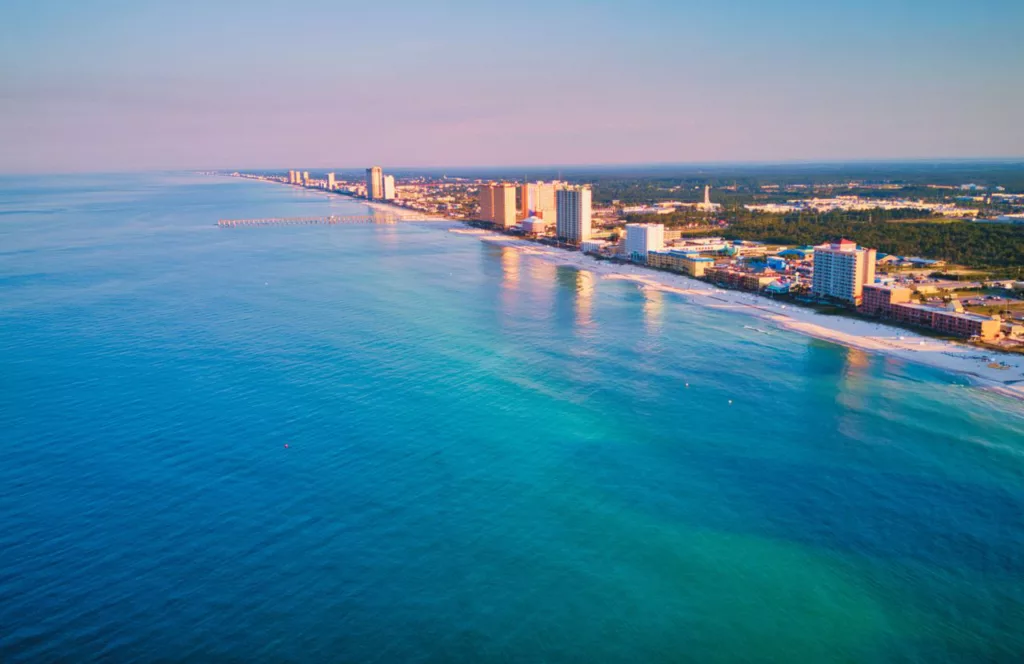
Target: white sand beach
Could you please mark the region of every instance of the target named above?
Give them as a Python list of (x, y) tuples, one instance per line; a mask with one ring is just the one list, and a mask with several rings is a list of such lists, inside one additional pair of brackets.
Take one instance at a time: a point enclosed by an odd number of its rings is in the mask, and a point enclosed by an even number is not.
[(483, 241), (515, 248), (527, 255), (556, 264), (577, 267), (609, 280), (630, 280), (647, 287), (682, 295), (693, 303), (747, 314), (782, 328), (820, 339), (871, 352), (879, 353), (970, 377), (975, 384), (1024, 401), (1024, 357), (976, 348), (966, 344), (932, 338), (870, 320), (821, 314), (809, 308), (780, 303), (746, 292), (722, 289), (689, 277), (635, 266), (597, 260), (593, 257), (487, 231), (469, 228), (452, 228), (449, 232), (475, 236)]
[(456, 221), (440, 215), (423, 212), (404, 207), (391, 203), (379, 201), (374, 201), (355, 199), (358, 202), (374, 210), (382, 212), (395, 217), (403, 221), (417, 221), (457, 223)]

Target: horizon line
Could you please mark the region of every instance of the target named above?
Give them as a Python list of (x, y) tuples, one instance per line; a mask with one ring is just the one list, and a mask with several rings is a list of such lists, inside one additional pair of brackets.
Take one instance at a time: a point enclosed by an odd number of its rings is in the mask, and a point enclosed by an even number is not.
[[(709, 167), (828, 166), (901, 165), (944, 164), (1024, 164), (1024, 155), (1013, 157), (987, 157), (983, 156), (961, 157), (904, 157), (770, 160), (662, 161), (640, 162), (607, 162), (540, 164), (486, 165), (462, 165), (386, 166), (389, 170), (410, 171), (477, 170), (485, 171), (520, 170), (645, 168), (688, 167), (692, 168)], [(369, 165), (351, 166), (248, 166), (116, 169), (111, 170), (25, 171), (14, 171), (0, 170), (0, 176), (119, 175), (124, 174), (220, 172), (311, 170), (324, 171), (357, 171), (381, 164), (377, 162)]]

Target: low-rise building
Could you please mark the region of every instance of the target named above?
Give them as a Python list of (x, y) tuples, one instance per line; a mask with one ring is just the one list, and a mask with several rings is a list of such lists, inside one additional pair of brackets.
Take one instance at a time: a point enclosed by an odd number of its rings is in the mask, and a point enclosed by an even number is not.
[(912, 292), (909, 288), (876, 284), (863, 286), (863, 302), (859, 308), (861, 312), (886, 318), (900, 322), (929, 328), (942, 333), (966, 338), (977, 337), (984, 339), (995, 338), (1000, 334), (1001, 319), (965, 312), (959, 302), (955, 300), (944, 307), (915, 303), (911, 301)]
[(777, 278), (777, 274), (769, 269), (758, 272), (738, 268), (734, 266), (716, 266), (706, 269), (705, 274), (708, 280), (724, 286), (746, 290), (758, 291), (767, 286)]
[(580, 242), (580, 251), (584, 253), (589, 253), (593, 254), (602, 253), (604, 249), (610, 245), (608, 241), (591, 239)]
[(521, 225), (524, 232), (528, 234), (539, 235), (546, 233), (550, 226), (546, 220), (536, 217), (529, 217), (523, 221)]
[(648, 266), (679, 272), (694, 277), (704, 277), (707, 269), (714, 266), (714, 260), (694, 254), (675, 250), (653, 251), (648, 253), (647, 262)]
[(798, 260), (805, 260), (813, 257), (814, 249), (813, 247), (801, 247), (797, 248), (791, 248), (779, 251), (777, 255), (784, 258)]
[(698, 238), (687, 238), (679, 240), (673, 244), (673, 248), (677, 250), (697, 253), (712, 252), (717, 252), (725, 250), (730, 245), (727, 241), (720, 237), (700, 237)]
[(739, 241), (737, 240), (727, 245), (724, 250), (727, 254), (738, 257), (751, 256), (763, 256), (769, 253), (769, 247), (763, 243), (752, 241)]

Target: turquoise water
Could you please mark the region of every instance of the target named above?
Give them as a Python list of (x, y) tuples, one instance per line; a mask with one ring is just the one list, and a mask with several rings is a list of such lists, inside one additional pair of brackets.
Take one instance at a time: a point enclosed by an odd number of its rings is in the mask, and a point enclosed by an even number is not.
[(255, 182), (176, 175), (0, 178), (0, 661), (582, 661), (1019, 662), (1024, 652), (1024, 414), (1019, 403), (970, 387), (954, 376), (787, 333), (764, 335), (744, 328), (748, 318), (687, 304), (684, 299), (562, 268), (426, 224), (217, 229), (216, 218), (363, 213), (356, 202)]

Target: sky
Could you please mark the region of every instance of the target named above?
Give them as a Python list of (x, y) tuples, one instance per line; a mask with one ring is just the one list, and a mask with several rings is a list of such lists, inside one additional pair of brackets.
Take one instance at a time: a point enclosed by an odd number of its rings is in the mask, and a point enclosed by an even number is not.
[(1024, 157), (1024, 3), (1019, 0), (704, 0), (516, 0), (509, 2), (446, 0), (274, 1), (6, 0), (0, 3), (0, 173), (249, 168), (354, 168), (376, 163), (392, 167), (550, 165)]

